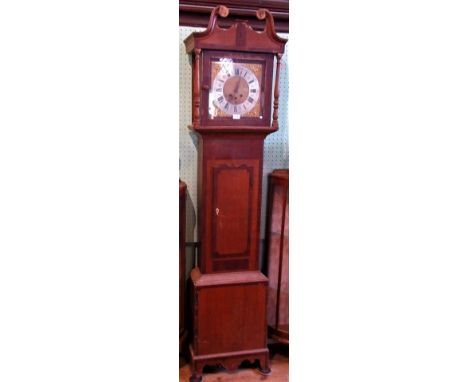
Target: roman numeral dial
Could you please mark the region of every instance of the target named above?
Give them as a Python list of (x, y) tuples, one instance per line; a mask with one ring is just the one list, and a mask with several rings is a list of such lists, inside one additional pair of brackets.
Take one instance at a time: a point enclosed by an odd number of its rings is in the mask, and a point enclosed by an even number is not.
[(221, 70), (218, 71), (212, 83), (211, 90), (211, 98), (214, 106), (224, 114), (231, 115), (235, 118), (239, 118), (252, 110), (258, 104), (260, 93), (259, 81), (253, 71), (246, 66), (240, 63), (232, 63), (228, 64), (224, 62)]

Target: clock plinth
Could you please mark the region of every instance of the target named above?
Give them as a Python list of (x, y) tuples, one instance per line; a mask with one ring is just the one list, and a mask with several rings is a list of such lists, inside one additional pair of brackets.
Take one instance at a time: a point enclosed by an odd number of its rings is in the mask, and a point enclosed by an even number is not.
[(192, 374), (201, 375), (204, 365), (221, 365), (228, 370), (235, 370), (245, 359), (253, 362), (258, 361), (262, 370), (269, 370), (269, 352), (267, 346), (267, 334), (265, 329), (267, 288), (268, 280), (260, 271), (249, 271), (231, 272), (220, 274), (203, 274), (196, 267), (191, 274), (191, 279), (194, 305), (193, 316), (193, 339), (190, 349)]
[[(207, 365), (221, 365), (233, 371), (245, 360), (258, 361), (260, 372), (269, 374), (269, 353), (267, 345), (267, 305), (268, 279), (260, 272), (259, 257), (263, 156), (264, 140), (267, 135), (277, 130), (279, 60), (283, 52), (286, 41), (276, 35), (271, 14), (266, 10), (259, 10), (256, 17), (267, 20), (264, 32), (256, 32), (245, 22), (237, 22), (227, 29), (220, 28), (216, 21), (218, 15), (225, 17), (230, 13), (224, 5), (213, 9), (207, 31), (193, 33), (185, 41), (187, 52), (193, 56), (192, 123), (191, 128), (199, 135), (198, 158), (198, 224), (200, 247), (198, 267), (191, 272), (190, 283), (193, 333), (190, 348), (192, 374), (191, 381), (201, 381), (203, 367)], [(275, 58), (277, 63), (276, 81), (272, 80)]]

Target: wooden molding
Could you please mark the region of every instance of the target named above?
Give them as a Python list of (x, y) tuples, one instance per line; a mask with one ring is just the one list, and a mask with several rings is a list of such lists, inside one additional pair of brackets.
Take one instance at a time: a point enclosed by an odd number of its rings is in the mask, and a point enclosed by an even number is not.
[(211, 11), (217, 6), (221, 4), (226, 5), (229, 9), (229, 16), (219, 21), (220, 27), (225, 28), (231, 26), (234, 21), (240, 19), (247, 20), (252, 27), (256, 30), (263, 30), (265, 25), (265, 20), (257, 20), (256, 11), (260, 8), (265, 8), (270, 11), (274, 19), (276, 31), (285, 33), (289, 33), (289, 0), (251, 0), (247, 1), (233, 0), (225, 0), (221, 2), (218, 0), (205, 1), (189, 0), (179, 0), (179, 25), (183, 26), (204, 27), (208, 26)]

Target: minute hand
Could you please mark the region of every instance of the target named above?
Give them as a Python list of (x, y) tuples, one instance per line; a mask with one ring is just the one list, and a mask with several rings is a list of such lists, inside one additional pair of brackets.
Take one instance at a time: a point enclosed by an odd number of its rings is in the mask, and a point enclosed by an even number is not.
[(237, 94), (239, 87), (241, 79), (241, 77), (239, 77), (238, 82), (237, 80), (236, 86), (234, 90), (234, 94), (235, 93)]

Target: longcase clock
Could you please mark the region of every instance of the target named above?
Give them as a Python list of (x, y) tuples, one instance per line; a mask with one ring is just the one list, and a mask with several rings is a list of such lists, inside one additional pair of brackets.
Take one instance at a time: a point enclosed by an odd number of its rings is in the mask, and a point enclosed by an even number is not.
[(265, 22), (264, 31), (257, 32), (245, 21), (237, 21), (228, 29), (219, 28), (217, 16), (228, 17), (229, 9), (218, 5), (211, 13), (209, 24), (205, 31), (193, 33), (185, 40), (186, 50), (192, 57), (192, 130), (199, 134), (198, 159), (198, 224), (200, 243), (199, 265), (190, 273), (193, 333), (190, 346), (192, 381), (201, 381), (203, 366), (220, 364), (230, 370), (236, 369), (243, 360), (258, 361), (261, 372), (269, 373), (269, 354), (267, 346), (267, 320), (266, 311), (268, 279), (259, 270), (259, 240), (264, 137), (278, 129), (279, 68), (286, 41), (276, 34), (272, 15), (265, 9), (257, 10), (257, 18)]

